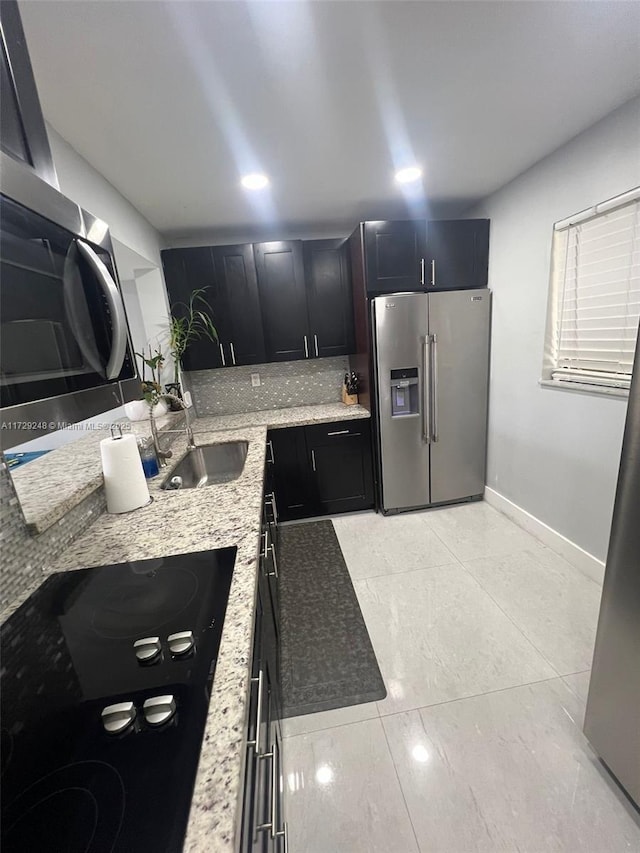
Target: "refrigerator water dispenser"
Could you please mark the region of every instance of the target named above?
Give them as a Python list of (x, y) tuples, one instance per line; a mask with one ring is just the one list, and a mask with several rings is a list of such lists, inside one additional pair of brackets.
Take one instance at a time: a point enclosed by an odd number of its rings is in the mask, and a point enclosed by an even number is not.
[(419, 414), (418, 373), (418, 367), (400, 369), (391, 369), (390, 374), (391, 401), (392, 417), (398, 417)]

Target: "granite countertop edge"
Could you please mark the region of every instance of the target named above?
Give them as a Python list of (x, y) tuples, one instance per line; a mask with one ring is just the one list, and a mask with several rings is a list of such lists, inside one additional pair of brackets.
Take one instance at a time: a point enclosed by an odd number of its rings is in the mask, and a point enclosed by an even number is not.
[[(370, 417), (366, 408), (338, 403), (219, 416), (206, 416), (193, 421), (196, 444), (222, 443), (234, 440), (248, 440), (247, 457), (242, 475), (234, 482), (177, 492), (161, 490), (162, 481), (186, 451), (186, 437), (175, 438), (171, 464), (149, 483), (153, 502), (137, 511), (120, 515), (102, 514), (44, 574), (108, 564), (232, 546), (238, 549), (201, 751), (183, 849), (184, 853), (236, 853), (240, 825), (246, 752), (245, 735), (249, 703), (250, 675), (262, 512), (267, 429)], [(0, 615), (2, 622), (41, 584), (41, 579)], [(168, 530), (166, 510), (171, 510)]]

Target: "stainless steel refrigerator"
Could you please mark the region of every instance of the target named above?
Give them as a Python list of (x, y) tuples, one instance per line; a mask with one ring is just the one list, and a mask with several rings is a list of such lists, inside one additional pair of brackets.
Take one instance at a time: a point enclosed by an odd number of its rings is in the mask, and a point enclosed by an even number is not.
[(379, 497), (382, 510), (386, 513), (480, 497), (484, 492), (485, 472), (490, 324), (490, 291), (482, 289), (428, 293), (401, 293), (374, 298), (371, 302), (375, 373)]
[(639, 335), (628, 405), (613, 518), (584, 726), (585, 734), (597, 752), (636, 804), (640, 807), (640, 339)]

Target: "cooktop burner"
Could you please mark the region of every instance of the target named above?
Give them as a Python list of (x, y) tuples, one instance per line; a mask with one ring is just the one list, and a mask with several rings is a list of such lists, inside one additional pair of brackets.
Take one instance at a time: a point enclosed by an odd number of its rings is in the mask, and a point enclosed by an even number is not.
[[(99, 761), (86, 761), (68, 765), (53, 771), (30, 785), (12, 803), (3, 816), (3, 851), (63, 850), (67, 853), (102, 853), (113, 850), (121, 830), (125, 809), (125, 791), (122, 778), (114, 767)], [(52, 839), (60, 846), (52, 847)], [(68, 820), (71, 813), (74, 820)]]
[(2, 853), (126, 853), (176, 853), (182, 849), (232, 575), (236, 550), (230, 548), (64, 573), (50, 577), (0, 628), (2, 648)]
[(101, 595), (98, 590), (93, 590), (96, 601), (91, 621), (92, 627), (97, 634), (108, 639), (138, 638), (160, 628), (172, 619), (182, 614), (194, 600), (199, 588), (198, 578), (194, 573), (178, 566), (159, 581), (156, 570), (143, 574), (129, 573), (117, 586)]

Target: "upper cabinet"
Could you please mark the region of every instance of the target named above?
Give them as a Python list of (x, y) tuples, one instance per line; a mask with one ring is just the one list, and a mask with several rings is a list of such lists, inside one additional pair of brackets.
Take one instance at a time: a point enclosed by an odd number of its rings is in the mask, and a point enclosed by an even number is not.
[(211, 307), (212, 320), (219, 337), (218, 343), (205, 338), (198, 339), (189, 344), (182, 359), (182, 367), (186, 370), (197, 370), (224, 366), (225, 358), (221, 342), (225, 331), (224, 326), (222, 293), (216, 276), (212, 251), (210, 247), (163, 250), (161, 254), (171, 309), (173, 316), (181, 317), (185, 315), (193, 291), (201, 289), (205, 291), (203, 295)]
[(488, 279), (489, 219), (471, 219), (469, 220), (444, 220), (427, 222), (427, 236), (426, 281), (427, 289), (445, 290), (475, 288), (486, 288)]
[(265, 361), (264, 341), (253, 246), (249, 243), (239, 245), (212, 247), (217, 286), (221, 292), (221, 309), (223, 332), (219, 332), (222, 349), (227, 366), (258, 364)]
[[(204, 247), (166, 250), (162, 252), (163, 267), (173, 313), (177, 316), (183, 315), (194, 290), (205, 289), (203, 296), (211, 307), (211, 316), (218, 335), (218, 342), (213, 342), (204, 337), (192, 342), (187, 349), (183, 358), (184, 370), (193, 370), (260, 363), (264, 361), (264, 348), (253, 249), (250, 243), (236, 246)], [(204, 309), (204, 305), (195, 303), (196, 310)]]
[(1, 0), (0, 9), (0, 149), (13, 158), (25, 164), (40, 177), (58, 189), (58, 183), (47, 136), (17, 3), (13, 0)]
[(364, 222), (348, 241), (342, 239), (274, 241), (261, 243), (163, 250), (162, 256), (169, 297), (175, 313), (180, 314), (195, 289), (205, 289), (219, 337), (217, 343), (201, 338), (190, 345), (182, 362), (185, 370), (192, 370), (349, 355), (355, 352), (354, 308), (350, 248), (355, 252), (353, 259), (362, 258), (364, 266), (356, 264), (358, 287), (369, 296), (395, 292), (482, 288), (487, 286), (489, 219), (429, 221), (421, 220)]
[(338, 238), (337, 240), (316, 240), (304, 242), (303, 249), (309, 325), (309, 331), (313, 345), (312, 352), (317, 357), (330, 357), (351, 354), (354, 350), (354, 329), (353, 304), (347, 242)]
[(367, 293), (373, 296), (380, 293), (478, 288), (487, 287), (489, 232), (489, 219), (415, 221), (365, 222), (363, 227)]
[(367, 276), (367, 291), (373, 295), (381, 293), (414, 291), (421, 289), (424, 282), (426, 229), (424, 220), (406, 220), (404, 221), (376, 221), (364, 223), (365, 257)]
[(266, 360), (270, 362), (302, 359), (311, 356), (304, 275), (302, 241), (276, 241), (254, 244), (255, 258), (264, 330)]
[(353, 351), (353, 308), (347, 248), (345, 240), (292, 241), (261, 243), (254, 246), (264, 329), (265, 345), (267, 361), (281, 361), (345, 355)]

